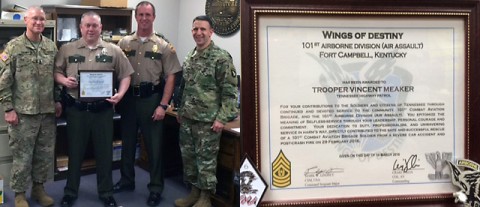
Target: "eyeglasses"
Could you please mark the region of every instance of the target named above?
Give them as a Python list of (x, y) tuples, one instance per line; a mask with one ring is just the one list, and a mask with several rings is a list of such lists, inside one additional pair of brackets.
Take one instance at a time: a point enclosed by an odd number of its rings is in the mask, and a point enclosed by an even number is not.
[(34, 16), (35, 17), (30, 17), (31, 20), (35, 21), (39, 21), (43, 22), (46, 21), (44, 17), (40, 17)]

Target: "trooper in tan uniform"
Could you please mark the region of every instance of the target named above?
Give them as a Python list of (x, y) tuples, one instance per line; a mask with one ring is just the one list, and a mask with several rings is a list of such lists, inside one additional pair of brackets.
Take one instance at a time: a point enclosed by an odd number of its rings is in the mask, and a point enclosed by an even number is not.
[[(133, 70), (128, 60), (119, 47), (111, 43), (103, 42), (100, 38), (102, 27), (100, 16), (94, 12), (88, 12), (82, 15), (80, 26), (82, 38), (62, 46), (57, 54), (55, 64), (55, 80), (65, 87), (66, 91), (63, 96), (66, 107), (66, 113), (69, 161), (68, 166), (67, 181), (61, 206), (66, 207), (72, 206), (78, 195), (78, 190), (80, 183), (81, 165), (90, 136), (92, 140), (96, 162), (97, 180), (97, 189), (99, 197), (105, 206), (117, 206), (115, 199), (113, 198), (112, 161), (113, 117), (114, 113), (113, 106), (121, 100), (128, 88)], [(120, 83), (117, 91), (109, 98), (90, 101), (79, 100), (78, 75), (81, 70), (96, 70), (113, 71), (114, 79)]]
[(135, 11), (135, 16), (138, 27), (136, 33), (125, 37), (118, 43), (127, 56), (135, 71), (132, 77), (131, 86), (118, 106), (118, 110), (122, 117), (121, 122), (122, 154), (121, 179), (114, 187), (114, 192), (127, 191), (132, 191), (135, 187), (135, 176), (134, 172), (135, 154), (138, 136), (137, 134), (138, 128), (140, 128), (146, 148), (149, 163), (150, 179), (148, 186), (150, 193), (147, 201), (147, 205), (152, 206), (158, 206), (164, 186), (162, 147), (163, 139), (163, 120), (173, 91), (174, 85), (175, 73), (181, 71), (181, 67), (173, 46), (167, 42), (163, 36), (155, 34), (153, 30), (153, 22), (155, 18), (155, 7), (149, 2), (143, 1), (137, 4)]
[(8, 124), (9, 144), (13, 159), (11, 174), (10, 187), (15, 193), (15, 207), (29, 207), (24, 191), (33, 183), (31, 194), (32, 198), (38, 201), (41, 206), (50, 206), (54, 204), (54, 200), (44, 192), (43, 183), (47, 181), (48, 174), (53, 166), (56, 131), (55, 113), (58, 117), (61, 113), (61, 108), (59, 92), (55, 93), (53, 75), (54, 68), (53, 63), (57, 49), (53, 41), (42, 35), (45, 24), (45, 12), (39, 7), (29, 7), (24, 18), (27, 29), (25, 33), (9, 42), (0, 57), (0, 101), (5, 111), (5, 120)]

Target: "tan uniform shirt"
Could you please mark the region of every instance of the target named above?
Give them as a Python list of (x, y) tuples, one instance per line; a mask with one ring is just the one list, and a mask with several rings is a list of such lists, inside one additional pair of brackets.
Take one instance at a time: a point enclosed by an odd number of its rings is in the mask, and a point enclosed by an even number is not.
[(136, 73), (132, 74), (131, 85), (137, 85), (141, 82), (151, 82), (155, 85), (159, 84), (162, 77), (165, 77), (166, 75), (173, 74), (182, 70), (173, 45), (155, 34), (150, 35), (144, 42), (135, 34), (124, 37), (118, 44), (126, 54)]
[[(134, 71), (125, 55), (117, 45), (100, 40), (95, 48), (91, 49), (89, 48), (83, 39), (79, 39), (79, 40), (63, 45), (57, 54), (55, 61), (55, 72), (63, 74), (67, 77), (76, 77), (78, 81), (78, 71), (85, 70), (109, 70), (114, 71), (117, 79), (119, 81), (124, 78), (131, 75)], [(67, 93), (73, 97), (78, 99), (78, 88), (73, 89), (67, 89)]]

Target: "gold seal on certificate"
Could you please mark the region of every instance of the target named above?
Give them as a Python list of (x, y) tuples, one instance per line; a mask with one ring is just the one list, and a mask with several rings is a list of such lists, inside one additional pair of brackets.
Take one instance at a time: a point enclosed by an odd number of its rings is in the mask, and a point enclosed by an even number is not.
[(113, 71), (101, 70), (83, 70), (79, 72), (79, 99), (83, 101), (89, 101), (103, 99), (111, 97), (113, 94), (114, 89), (113, 78)]

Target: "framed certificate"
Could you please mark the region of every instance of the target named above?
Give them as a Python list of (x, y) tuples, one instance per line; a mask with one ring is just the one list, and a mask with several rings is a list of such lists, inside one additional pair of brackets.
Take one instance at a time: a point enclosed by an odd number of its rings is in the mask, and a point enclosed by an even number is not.
[(242, 118), (242, 129), (243, 151), (250, 156), (269, 186), (260, 206), (319, 206), (367, 204), (374, 206), (385, 206), (392, 203), (455, 205), (452, 193), (458, 191), (451, 183), (450, 170), (445, 161), (467, 158), (479, 162), (480, 151), (471, 149), (480, 145), (479, 138), (478, 99), (480, 91), (471, 84), (480, 80), (477, 70), (479, 58), (477, 37), (478, 33), (477, 22), (479, 1), (450, 1), (444, 5), (432, 0), (411, 2), (385, 1), (326, 1), (299, 1), (295, 4), (289, 1), (243, 0), (242, 5), (242, 55)]
[(83, 101), (87, 101), (98, 100), (102, 99), (109, 98), (114, 95), (114, 71), (100, 70), (80, 70), (79, 73), (79, 99)]

